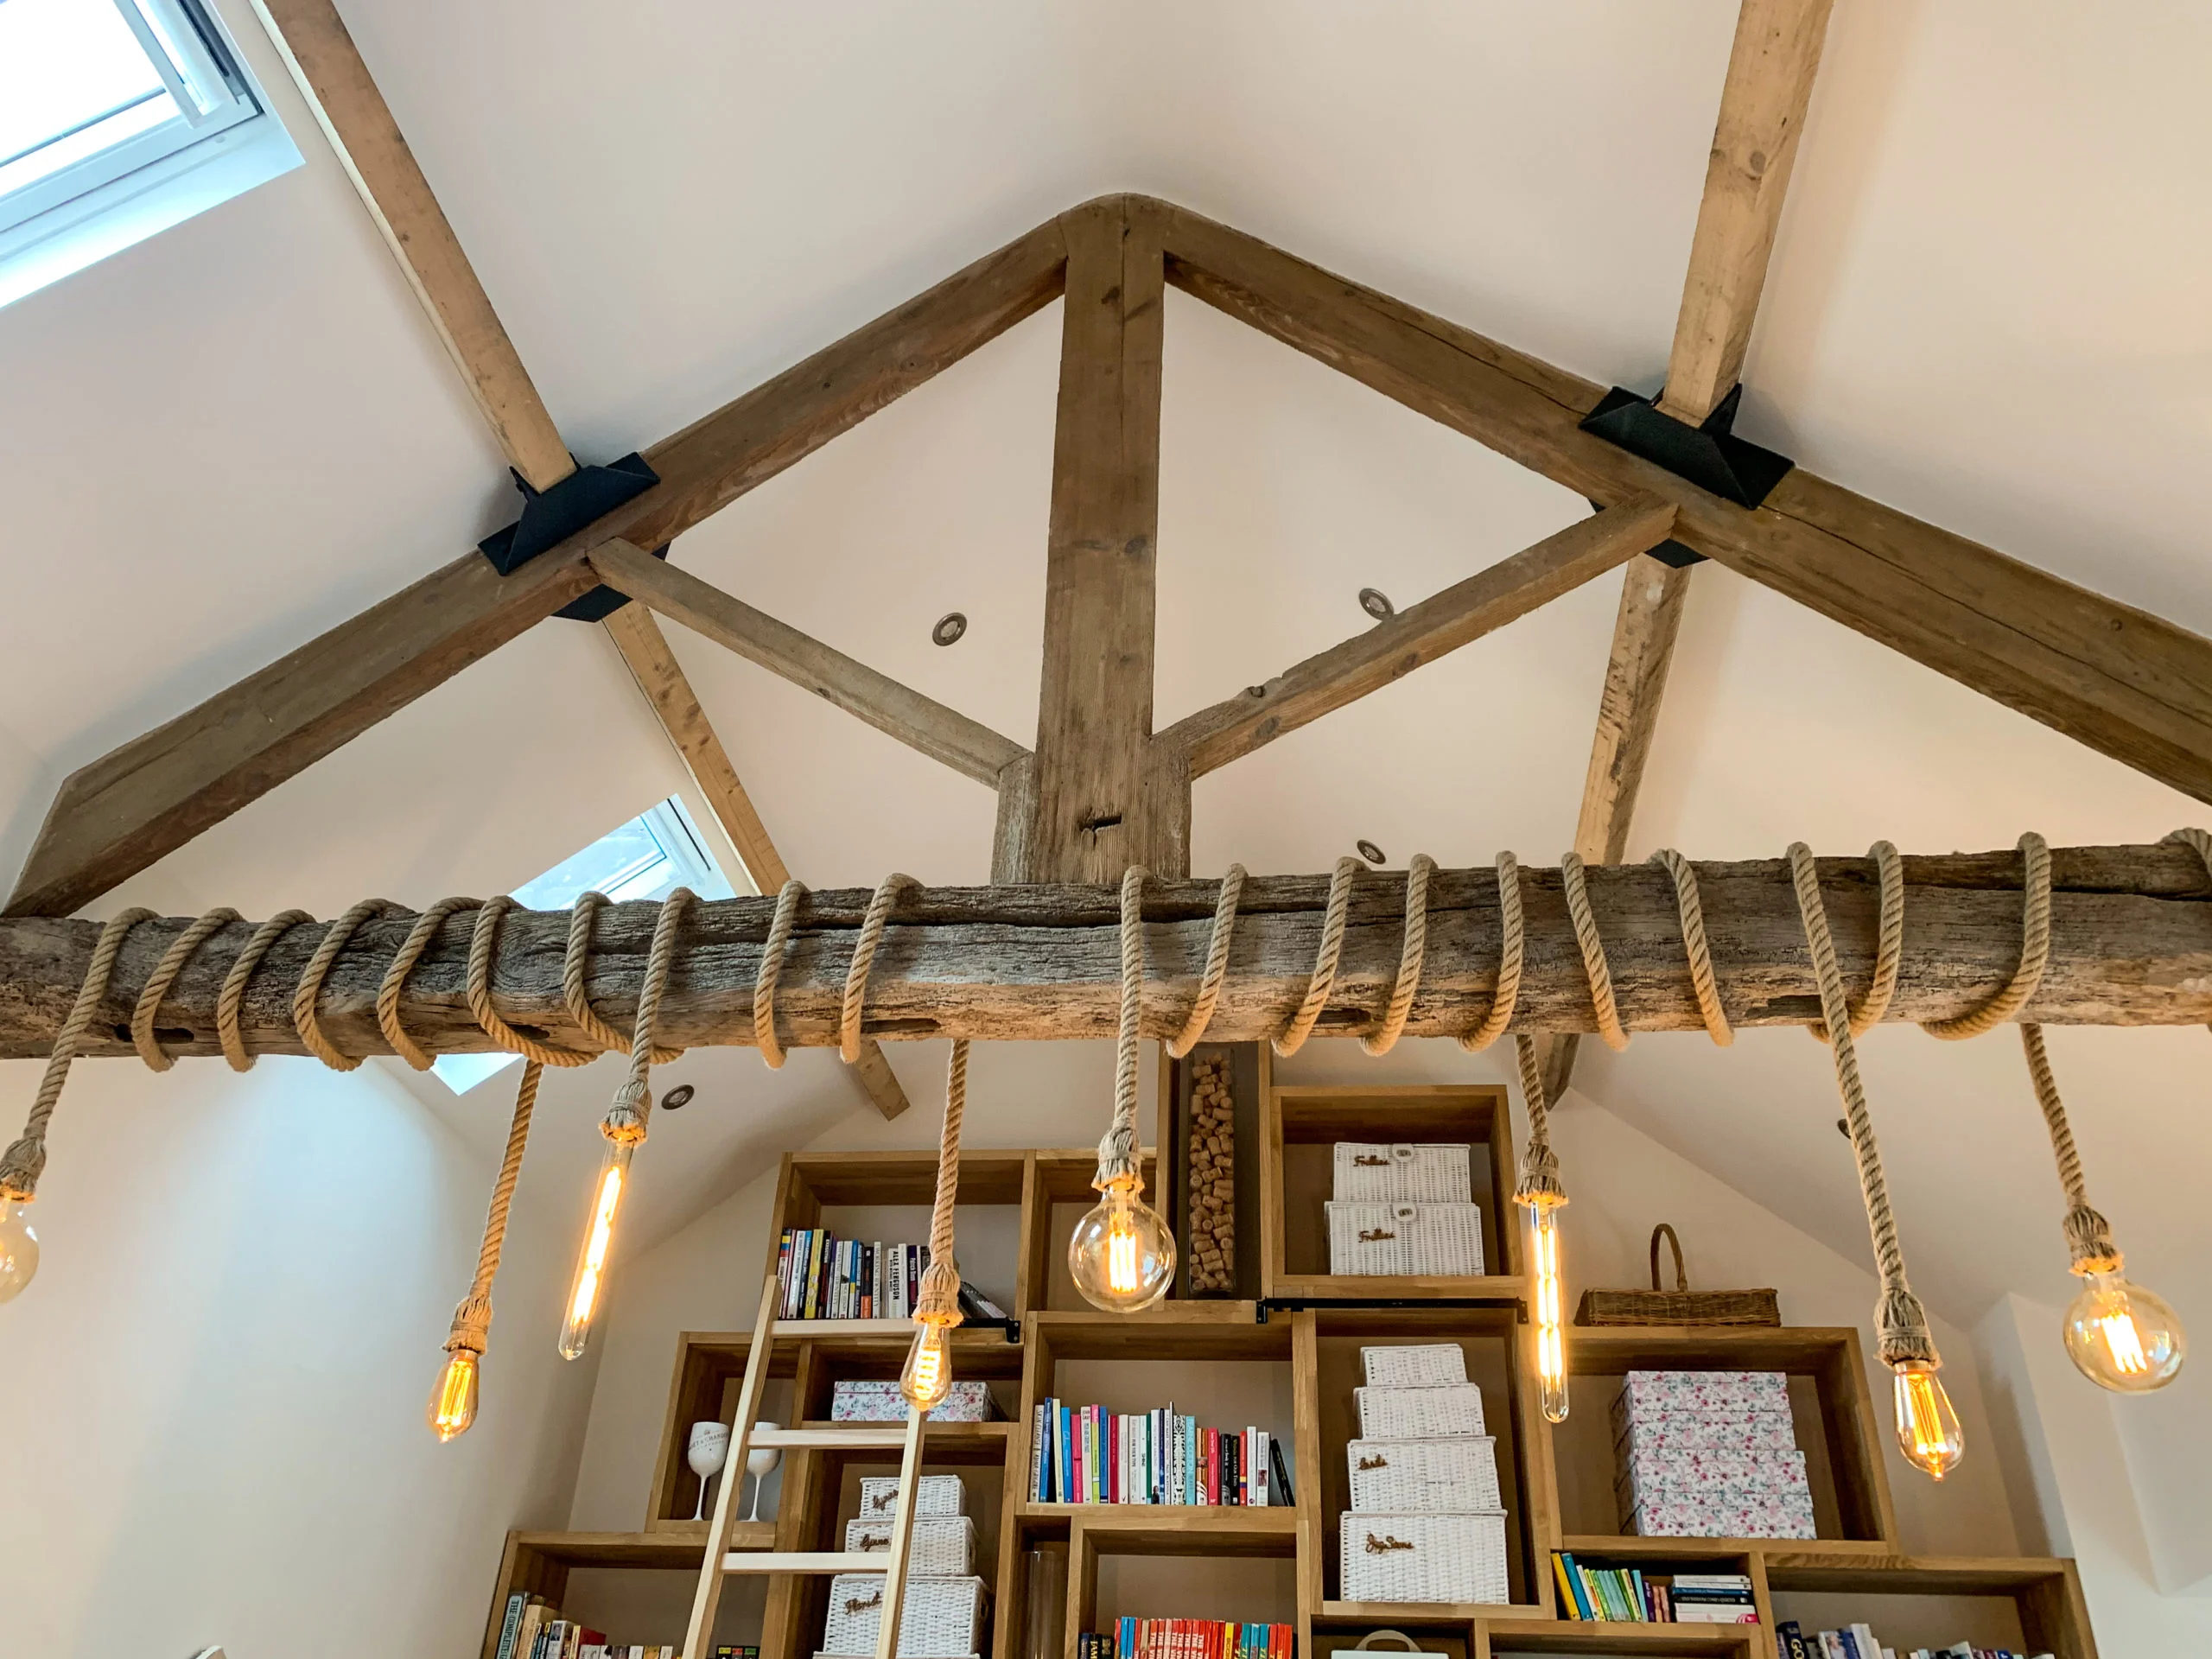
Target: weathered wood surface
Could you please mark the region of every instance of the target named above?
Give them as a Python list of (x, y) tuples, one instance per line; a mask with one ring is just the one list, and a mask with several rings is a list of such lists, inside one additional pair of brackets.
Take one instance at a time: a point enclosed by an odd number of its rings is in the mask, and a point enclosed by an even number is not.
[[(983, 1039), (1103, 1039), (1114, 1031), (1117, 998), (1116, 893), (1109, 887), (924, 889), (903, 902), (880, 947), (865, 1028), (885, 1041), (957, 1034)], [(2056, 849), (2051, 963), (2026, 1016), (2050, 1023), (2179, 1024), (2212, 1020), (2212, 882), (2187, 849), (2163, 846)], [(2020, 943), (2019, 858), (2008, 852), (1908, 858), (1905, 957), (1891, 1019), (1916, 1021), (1957, 1016), (1994, 995), (2015, 968)], [(1730, 1016), (1740, 1026), (1805, 1023), (1818, 1007), (1785, 861), (1699, 866), (1715, 965)], [(1305, 992), (1325, 900), (1325, 876), (1255, 877), (1249, 885), (1212, 1037), (1251, 1041), (1282, 1028)], [(1672, 887), (1663, 870), (1642, 865), (1594, 868), (1589, 884), (1625, 1024), (1638, 1031), (1697, 1031)], [(751, 993), (772, 904), (748, 898), (706, 905), (688, 927), (664, 1005), (664, 1036), (681, 1044), (751, 1044)], [(1440, 871), (1433, 883), (1427, 969), (1408, 1030), (1419, 1036), (1471, 1029), (1488, 1005), (1499, 948), (1494, 872)], [(98, 930), (90, 922), (24, 918), (0, 923), (0, 1057), (41, 1054), (73, 997)], [(860, 889), (814, 894), (804, 907), (783, 974), (779, 1027), (793, 1045), (831, 1045), (851, 944), (870, 894)], [(1328, 1036), (1365, 1032), (1385, 1005), (1400, 950), (1403, 875), (1373, 872), (1357, 880), (1337, 986), (1318, 1029)], [(1524, 871), (1529, 934), (1520, 1029), (1588, 1032), (1592, 1013), (1554, 869)], [(1147, 899), (1147, 1031), (1180, 1025), (1205, 956), (1216, 884), (1188, 880), (1160, 884)], [(493, 991), (507, 1019), (566, 1039), (575, 1035), (558, 992), (566, 914), (516, 912), (503, 931)], [(403, 1005), (407, 1027), (429, 1050), (456, 1052), (489, 1046), (467, 1014), (462, 990), (468, 918), (450, 921), (411, 977)], [(365, 925), (340, 957), (326, 991), (326, 1027), (349, 1052), (386, 1052), (372, 1015), (376, 988), (409, 923), (403, 916)], [(595, 1005), (619, 1027), (630, 1020), (657, 906), (613, 906), (601, 919), (589, 985)], [(266, 1052), (301, 1052), (289, 1012), (292, 986), (323, 930), (300, 926), (276, 945), (252, 983), (244, 1014), (249, 1044)], [(224, 971), (250, 930), (241, 922), (216, 938), (180, 978), (156, 1019), (180, 1052), (213, 1053), (213, 1003)], [(1845, 974), (1856, 995), (1870, 980), (1878, 898), (1868, 861), (1822, 860), (1821, 872)], [(127, 943), (92, 1052), (130, 1052), (119, 1029), (158, 956), (186, 920), (142, 924)]]

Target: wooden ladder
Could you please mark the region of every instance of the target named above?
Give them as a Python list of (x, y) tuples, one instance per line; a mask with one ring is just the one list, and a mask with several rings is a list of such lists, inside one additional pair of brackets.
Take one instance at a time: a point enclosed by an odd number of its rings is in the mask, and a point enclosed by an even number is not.
[[(685, 1659), (711, 1659), (713, 1630), (725, 1581), (731, 1574), (884, 1574), (876, 1659), (895, 1659), (917, 1499), (925, 1414), (910, 1408), (905, 1425), (870, 1424), (812, 1429), (760, 1429), (755, 1426), (769, 1373), (771, 1348), (778, 1334), (813, 1336), (883, 1332), (884, 1320), (780, 1320), (776, 1317), (781, 1290), (772, 1271), (764, 1286), (748, 1354), (727, 1464), (706, 1540), (699, 1580), (682, 1651)], [(900, 1448), (901, 1463), (888, 1558), (877, 1552), (732, 1550), (728, 1546), (747, 1459), (751, 1450), (772, 1446), (785, 1450)]]

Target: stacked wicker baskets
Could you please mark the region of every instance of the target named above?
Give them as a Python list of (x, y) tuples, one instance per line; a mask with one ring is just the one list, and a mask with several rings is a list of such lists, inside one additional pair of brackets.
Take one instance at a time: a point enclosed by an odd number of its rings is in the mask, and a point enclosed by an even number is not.
[(1335, 1144), (1332, 1196), (1325, 1205), (1330, 1243), (1330, 1273), (1338, 1275), (1480, 1275), (1484, 1270), (1480, 1210), (1471, 1199), (1471, 1147), (1466, 1143), (1394, 1144), (1341, 1142)]
[[(983, 1580), (973, 1574), (976, 1525), (964, 1512), (964, 1486), (955, 1474), (920, 1477), (898, 1644), (899, 1659), (970, 1659), (978, 1653), (986, 1592)], [(838, 1656), (863, 1659), (876, 1652), (885, 1580), (874, 1574), (842, 1574), (833, 1578), (820, 1659)], [(847, 1523), (844, 1548), (849, 1552), (889, 1551), (899, 1484), (892, 1478), (869, 1478), (861, 1481), (861, 1516)]]
[(1504, 1603), (1510, 1599), (1505, 1524), (1492, 1438), (1485, 1433), (1480, 1388), (1466, 1380), (1464, 1351), (1456, 1344), (1366, 1347), (1361, 1351), (1367, 1385), (1356, 1390), (1361, 1437), (1348, 1444), (1351, 1508), (1340, 1519), (1340, 1573), (1344, 1599), (1371, 1602)]

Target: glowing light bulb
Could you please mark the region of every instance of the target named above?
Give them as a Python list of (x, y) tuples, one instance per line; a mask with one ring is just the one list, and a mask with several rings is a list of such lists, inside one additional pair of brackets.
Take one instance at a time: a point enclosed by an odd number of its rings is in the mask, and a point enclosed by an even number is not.
[(950, 1326), (932, 1323), (919, 1325), (899, 1380), (900, 1392), (914, 1408), (926, 1412), (942, 1402), (948, 1395), (952, 1379), (950, 1350)]
[(562, 1356), (573, 1360), (584, 1352), (603, 1294), (606, 1265), (627, 1179), (627, 1173), (635, 1142), (610, 1140), (593, 1189), (593, 1198), (558, 1344)]
[(1538, 1378), (1541, 1408), (1546, 1418), (1554, 1423), (1566, 1421), (1569, 1414), (1567, 1370), (1563, 1332), (1563, 1278), (1556, 1204), (1524, 1205), (1531, 1280), (1531, 1319), (1535, 1330)]
[(1136, 1181), (1115, 1182), (1103, 1192), (1100, 1202), (1077, 1221), (1069, 1247), (1070, 1269), (1077, 1289), (1093, 1305), (1109, 1312), (1134, 1313), (1152, 1306), (1166, 1294), (1173, 1281), (1177, 1253), (1167, 1221), (1142, 1201)]
[(1939, 1482), (1963, 1457), (1964, 1438), (1960, 1423), (1931, 1361), (1903, 1361), (1894, 1366), (1893, 1391), (1897, 1438), (1906, 1459)]
[(2163, 1299), (2124, 1278), (2117, 1268), (2110, 1272), (2083, 1274), (2084, 1287), (2066, 1312), (2063, 1332), (2066, 1348), (2076, 1368), (2097, 1385), (2116, 1392), (2147, 1392), (2163, 1387), (2179, 1372), (2186, 1356), (2186, 1338), (2177, 1314)]
[(28, 1286), (36, 1272), (40, 1258), (40, 1243), (30, 1224), (29, 1200), (0, 1193), (0, 1304), (10, 1300)]
[(479, 1356), (467, 1348), (451, 1350), (448, 1360), (430, 1395), (426, 1417), (429, 1427), (442, 1443), (449, 1442), (467, 1431), (477, 1415), (479, 1394)]

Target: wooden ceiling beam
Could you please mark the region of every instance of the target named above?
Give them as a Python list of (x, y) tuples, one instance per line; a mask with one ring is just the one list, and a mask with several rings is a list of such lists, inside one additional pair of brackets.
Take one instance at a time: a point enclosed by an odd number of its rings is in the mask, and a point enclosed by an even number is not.
[[(729, 841), (756, 893), (773, 898), (791, 876), (652, 612), (643, 604), (632, 602), (604, 619), (602, 624), (698, 791)], [(911, 1103), (877, 1041), (864, 1038), (858, 1058), (847, 1070), (884, 1119), (899, 1116)]]
[[(877, 957), (865, 1010), (867, 1034), (888, 1040), (1107, 1039), (1115, 1032), (1119, 999), (1118, 904), (1115, 885), (921, 888), (901, 899)], [(2202, 861), (2185, 845), (2054, 849), (2050, 959), (2021, 1018), (2050, 1023), (2192, 1025), (2212, 1018), (2212, 912)], [(2004, 851), (1904, 859), (1909, 932), (1889, 1021), (1954, 1018), (1986, 1003), (2017, 971), (2020, 934), (2019, 856)], [(1810, 1023), (1819, 1006), (1786, 859), (1697, 865), (1717, 977), (1738, 1027)], [(1244, 885), (1233, 952), (1209, 1039), (1246, 1042), (1280, 1033), (1308, 991), (1329, 876), (1254, 877)], [(1587, 883), (1625, 1024), (1633, 1031), (1700, 1032), (1670, 878), (1650, 864), (1595, 868)], [(683, 927), (685, 954), (659, 1007), (664, 1037), (682, 1046), (751, 1045), (753, 993), (773, 901), (750, 898), (702, 904)], [(1455, 1036), (1475, 1027), (1489, 1007), (1500, 956), (1496, 873), (1487, 868), (1438, 871), (1431, 882), (1424, 969), (1406, 1030), (1410, 1036)], [(100, 929), (90, 921), (26, 918), (0, 923), (0, 1058), (42, 1055), (73, 1002)], [(779, 1031), (795, 1046), (836, 1043), (850, 954), (872, 892), (862, 888), (813, 893), (798, 909), (779, 989)], [(1354, 880), (1338, 969), (1315, 1034), (1340, 1037), (1371, 1033), (1389, 1006), (1403, 944), (1404, 874), (1363, 872)], [(1537, 1032), (1588, 1032), (1592, 1010), (1557, 869), (1523, 866), (1525, 958), (1515, 1027)], [(1173, 1032), (1185, 1021), (1207, 957), (1217, 883), (1156, 881), (1146, 892), (1145, 1032)], [(515, 912), (502, 930), (491, 983), (501, 1015), (565, 1042), (580, 1039), (561, 988), (566, 913)], [(374, 1010), (379, 987), (413, 920), (404, 913), (367, 922), (332, 963), (321, 1001), (324, 1030), (347, 1053), (387, 1052)], [(467, 917), (440, 929), (404, 986), (399, 1013), (410, 1036), (433, 1052), (477, 1052), (490, 1045), (467, 1007)], [(155, 1020), (174, 1052), (215, 1054), (217, 994), (252, 924), (238, 921), (207, 940), (167, 990)], [(247, 988), (239, 1011), (245, 1040), (260, 1052), (299, 1052), (291, 995), (327, 925), (304, 924), (279, 939)], [(1857, 996), (1872, 976), (1880, 901), (1870, 860), (1821, 859), (1819, 875), (1845, 980)], [(594, 932), (594, 1001), (619, 1027), (632, 1018), (659, 907), (625, 903), (602, 912)], [(190, 918), (145, 922), (127, 938), (84, 1052), (128, 1055), (127, 1026), (139, 990)]]
[(979, 722), (789, 626), (705, 582), (620, 540), (594, 550), (590, 562), (606, 584), (847, 711), (886, 734), (993, 789), (1007, 766), (1027, 757), (1027, 749)]
[(1160, 734), (1157, 742), (1185, 754), (1192, 776), (1204, 775), (1516, 619), (1667, 540), (1675, 515), (1672, 502), (1639, 496), (1583, 520), (1408, 607), (1371, 628), (1292, 667), (1264, 683), (1185, 717)]
[(2199, 800), (2212, 801), (2212, 641), (1798, 469), (1785, 476), (1758, 509), (1741, 508), (1580, 429), (1604, 388), (1180, 208), (1166, 207), (1169, 283), (1593, 500), (1610, 505), (1647, 493), (1676, 504), (1675, 541)]

